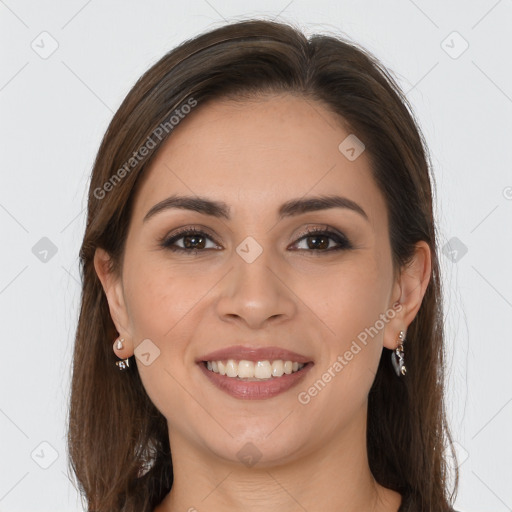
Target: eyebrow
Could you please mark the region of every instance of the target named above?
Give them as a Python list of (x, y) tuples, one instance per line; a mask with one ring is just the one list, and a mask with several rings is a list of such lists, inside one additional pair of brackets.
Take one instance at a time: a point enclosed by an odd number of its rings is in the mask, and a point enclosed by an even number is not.
[[(315, 211), (337, 208), (349, 209), (359, 214), (369, 222), (368, 216), (361, 206), (348, 198), (336, 195), (326, 195), (313, 197), (293, 199), (286, 202), (281, 205), (278, 211), (278, 219), (281, 220), (285, 218), (299, 215)], [(174, 195), (163, 200), (152, 207), (145, 215), (143, 222), (147, 221), (152, 217), (161, 212), (172, 209), (181, 209), (193, 211), (202, 214), (225, 219), (231, 220), (230, 213), (230, 208), (225, 202), (213, 200), (204, 197), (194, 196), (182, 196)]]

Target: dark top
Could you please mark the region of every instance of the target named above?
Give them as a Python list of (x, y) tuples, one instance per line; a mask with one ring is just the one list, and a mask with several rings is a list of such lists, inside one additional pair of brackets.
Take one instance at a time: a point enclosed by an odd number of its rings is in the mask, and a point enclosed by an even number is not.
[[(414, 510), (409, 496), (402, 496), (402, 502), (397, 512), (423, 512), (418, 510)], [(459, 512), (453, 509), (450, 509), (450, 512)]]

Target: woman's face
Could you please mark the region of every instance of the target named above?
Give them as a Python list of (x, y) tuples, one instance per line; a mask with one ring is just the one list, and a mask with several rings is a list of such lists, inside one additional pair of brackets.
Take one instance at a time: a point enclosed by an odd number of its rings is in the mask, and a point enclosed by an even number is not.
[[(123, 262), (122, 275), (107, 292), (114, 321), (121, 335), (134, 345), (138, 370), (148, 395), (167, 420), (172, 445), (234, 462), (259, 459), (259, 464), (285, 462), (329, 447), (346, 445), (351, 431), (364, 438), (367, 396), (376, 373), (383, 346), (395, 348), (399, 331), (406, 328), (405, 308), (392, 309), (401, 296), (400, 283), (394, 281), (385, 202), (371, 175), (368, 154), (345, 132), (336, 116), (317, 103), (288, 94), (251, 102), (214, 102), (196, 107), (177, 127), (148, 169), (135, 198)], [(248, 381), (218, 374), (212, 376), (201, 361), (212, 352), (239, 346), (257, 349), (271, 347), (294, 352), (308, 362), (299, 373), (257, 381)], [(198, 211), (185, 207), (161, 207), (148, 216), (154, 206), (177, 195), (219, 203), (227, 210), (222, 217), (212, 206)], [(299, 358), (274, 352), (257, 355), (233, 353), (235, 360), (270, 360), (257, 365), (263, 371), (281, 373), (280, 360)], [(345, 197), (345, 204), (321, 209), (293, 207), (299, 202), (330, 196)], [(171, 240), (178, 231), (194, 229), (202, 234), (183, 234)], [(305, 234), (308, 229), (319, 229), (323, 234)], [(244, 371), (251, 371), (251, 363), (241, 363)], [(227, 361), (229, 353), (211, 358)]]

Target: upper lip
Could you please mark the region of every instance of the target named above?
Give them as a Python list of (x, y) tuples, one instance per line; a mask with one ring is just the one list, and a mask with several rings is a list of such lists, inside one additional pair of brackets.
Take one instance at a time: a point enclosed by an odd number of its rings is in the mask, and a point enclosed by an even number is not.
[(312, 359), (298, 353), (275, 346), (257, 348), (238, 345), (217, 350), (196, 358), (197, 363), (205, 361), (215, 361), (232, 359), (237, 360), (246, 360), (255, 362), (267, 360), (271, 361), (276, 360), (281, 360), (302, 363), (307, 363), (312, 361)]

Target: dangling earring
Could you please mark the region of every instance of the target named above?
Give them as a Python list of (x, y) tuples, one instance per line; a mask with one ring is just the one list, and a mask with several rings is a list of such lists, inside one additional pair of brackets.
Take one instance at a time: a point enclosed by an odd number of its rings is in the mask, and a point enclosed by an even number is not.
[(405, 339), (405, 331), (400, 331), (398, 338), (399, 344), (397, 348), (391, 353), (391, 360), (395, 371), (398, 377), (405, 375), (407, 370), (404, 361), (404, 349), (403, 342)]
[[(115, 363), (121, 371), (126, 370), (129, 366), (129, 358), (125, 358), (127, 359), (121, 359), (120, 361), (116, 361), (116, 363)], [(124, 348), (124, 344), (123, 346), (124, 339), (122, 338), (118, 338), (116, 342), (115, 341), (116, 349), (121, 350)]]
[(116, 361), (116, 365), (118, 366), (120, 370), (126, 370), (129, 366), (129, 358), (124, 359), (119, 361)]

